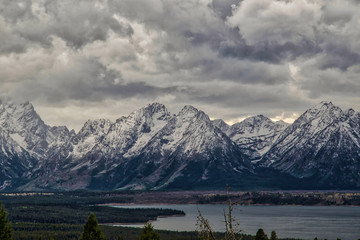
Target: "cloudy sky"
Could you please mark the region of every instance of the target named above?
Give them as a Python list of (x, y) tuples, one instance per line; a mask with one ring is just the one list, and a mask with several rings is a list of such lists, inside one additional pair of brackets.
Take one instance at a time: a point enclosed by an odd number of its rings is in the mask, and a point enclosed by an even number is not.
[(222, 118), (230, 123), (245, 117), (261, 113), (275, 119), (283, 119), (290, 121), (307, 109), (323, 100), (327, 100), (344, 108), (360, 109), (360, 1), (354, 0), (147, 0), (0, 0), (0, 95), (7, 95), (14, 99), (31, 101), (42, 118), (50, 125), (65, 125), (78, 130), (87, 119), (106, 118), (114, 120), (152, 102), (164, 103), (172, 113), (176, 113), (186, 104), (190, 104), (206, 112), (212, 118)]

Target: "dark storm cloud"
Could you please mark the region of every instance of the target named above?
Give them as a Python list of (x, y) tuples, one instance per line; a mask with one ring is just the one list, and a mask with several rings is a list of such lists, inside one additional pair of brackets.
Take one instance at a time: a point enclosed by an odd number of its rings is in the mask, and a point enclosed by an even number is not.
[(319, 45), (312, 41), (305, 39), (297, 43), (287, 42), (283, 44), (280, 44), (276, 42), (261, 42), (255, 45), (248, 45), (245, 41), (237, 42), (237, 44), (229, 45), (222, 45), (219, 50), (222, 56), (227, 57), (234, 57), (240, 59), (249, 59), (255, 61), (263, 61), (277, 64), (286, 61), (292, 61), (301, 56), (304, 57), (310, 57), (315, 55), (323, 51), (323, 50)]
[(211, 6), (214, 10), (222, 19), (226, 20), (227, 17), (232, 15), (232, 5), (237, 5), (242, 1), (240, 0), (213, 0)]
[[(138, 106), (163, 98), (166, 105), (198, 104), (215, 113), (221, 108), (224, 116), (242, 115), (241, 111), (262, 113), (266, 110), (274, 115), (282, 109), (287, 111), (304, 109), (319, 101), (335, 96), (350, 105), (358, 105), (355, 92), (359, 89), (358, 78), (360, 71), (360, 1), (346, 0), (191, 0), (78, 0), (0, 0), (0, 93), (11, 92), (46, 105), (54, 105), (58, 102), (67, 103), (80, 103), (109, 101), (110, 99), (132, 101)], [(292, 116), (290, 112), (282, 113), (287, 116)]]
[(50, 47), (54, 36), (62, 38), (70, 47), (79, 48), (87, 44), (99, 40), (104, 42), (107, 38), (110, 30), (122, 36), (130, 36), (132, 32), (131, 26), (121, 24), (113, 17), (111, 12), (106, 8), (97, 7), (94, 1), (86, 1), (82, 0), (74, 2), (69, 0), (57, 1), (53, 0), (35, 1), (28, 0), (26, 1), (13, 1), (3, 0), (1, 3), (1, 16), (11, 25), (13, 35), (34, 43), (39, 43), (43, 46)]
[(117, 20), (113, 18), (110, 12), (106, 9), (97, 8), (94, 2), (83, 0), (78, 1), (75, 5), (73, 1), (67, 1), (47, 0), (44, 5), (46, 12), (56, 21), (49, 29), (50, 33), (52, 28), (52, 34), (59, 36), (67, 42), (71, 46), (78, 48), (88, 43), (98, 40), (105, 41), (109, 30), (111, 30), (121, 35), (131, 35), (132, 31), (131, 26), (122, 26)]
[(178, 87), (166, 87), (162, 88), (162, 87), (151, 86), (147, 84), (144, 82), (135, 82), (126, 84), (120, 85), (118, 85), (109, 89), (104, 89), (107, 90), (103, 92), (111, 92), (114, 97), (123, 98), (130, 98), (138, 96), (144, 97), (149, 99), (153, 99), (159, 95), (175, 93), (178, 91)]
[(342, 70), (342, 71), (346, 71), (349, 67), (360, 64), (360, 54), (349, 49), (348, 46), (344, 45), (337, 45), (329, 43), (325, 48), (325, 54), (321, 61), (319, 63), (321, 69), (336, 68), (338, 68)]
[(139, 96), (147, 98), (152, 98), (158, 95), (174, 92), (177, 88), (164, 88), (151, 86), (144, 82), (132, 82), (128, 83), (123, 80), (121, 74), (118, 72), (107, 68), (94, 58), (80, 59), (76, 64), (66, 71), (61, 74), (55, 72), (44, 75), (37, 79), (33, 79), (20, 87), (12, 94), (30, 99), (42, 98), (49, 102), (58, 103), (75, 100), (88, 101), (100, 101), (107, 98), (120, 99), (124, 99)]
[[(175, 30), (175, 35), (186, 40), (193, 45), (191, 47), (197, 47), (203, 45), (208, 45), (213, 51), (218, 53), (220, 57), (233, 57), (242, 60), (262, 61), (279, 64), (285, 61), (292, 61), (299, 57), (311, 57), (323, 51), (317, 39), (309, 39), (304, 36), (300, 39), (294, 42), (290, 41), (283, 42), (266, 40), (261, 40), (254, 43), (248, 43), (241, 33), (238, 27), (230, 27), (223, 21), (201, 21), (202, 26), (198, 28), (195, 22), (193, 27), (189, 21), (194, 21), (187, 18), (180, 19), (176, 19), (175, 23), (169, 23), (168, 25), (160, 24), (158, 21), (165, 18), (173, 18), (168, 12), (158, 10), (152, 14), (152, 8), (148, 11), (135, 14), (130, 16), (140, 19), (151, 26), (158, 27), (171, 33)], [(218, 13), (226, 20), (223, 16), (231, 16), (233, 10), (232, 5), (240, 2), (238, 1), (213, 1), (209, 7), (211, 12)], [(171, 42), (172, 50), (176, 52), (176, 39), (175, 42)], [(162, 9), (167, 9), (163, 6), (167, 6), (161, 1), (157, 1), (161, 3)], [(177, 51), (184, 47), (182, 43)], [(191, 46), (185, 46), (190, 50)], [(156, 14), (160, 14), (157, 19)], [(134, 11), (132, 8), (128, 11)], [(177, 25), (180, 22), (184, 24)], [(211, 25), (214, 22), (218, 24)], [(274, 22), (274, 25), (278, 23)], [(117, 7), (122, 7), (122, 5)]]

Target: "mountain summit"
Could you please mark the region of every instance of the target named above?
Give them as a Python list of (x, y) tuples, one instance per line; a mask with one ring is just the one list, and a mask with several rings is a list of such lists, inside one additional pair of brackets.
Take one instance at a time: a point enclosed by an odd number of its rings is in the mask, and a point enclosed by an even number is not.
[(321, 103), (303, 113), (294, 123), (283, 131), (271, 148), (265, 155), (261, 161), (261, 165), (274, 168), (290, 174), (299, 178), (312, 178), (323, 187), (332, 188), (355, 188), (360, 187), (360, 113), (353, 110), (344, 111), (330, 102), (321, 102)]
[(267, 117), (262, 115), (258, 115), (256, 116), (247, 118), (241, 122), (235, 124), (231, 126), (224, 125), (224, 123), (218, 120), (212, 122), (227, 134), (238, 146), (242, 148), (243, 153), (247, 155), (253, 162), (257, 162), (263, 154), (267, 152), (279, 135), (288, 125), (284, 122), (274, 122)]
[(77, 134), (64, 127), (52, 127), (45, 124), (30, 103), (16, 103), (4, 99), (0, 103), (0, 190), (29, 190), (33, 191), (87, 189), (99, 190), (128, 189), (180, 189), (222, 189), (228, 184), (237, 189), (285, 189), (317, 188), (322, 189), (360, 189), (360, 114), (352, 109), (344, 111), (330, 102), (322, 102), (302, 114), (294, 123), (289, 125), (281, 121), (275, 122), (262, 115), (253, 116), (231, 126), (220, 119), (211, 121), (208, 115), (192, 106), (187, 105), (176, 115), (169, 113), (165, 106), (159, 103), (152, 103), (113, 122), (105, 119), (88, 120)]

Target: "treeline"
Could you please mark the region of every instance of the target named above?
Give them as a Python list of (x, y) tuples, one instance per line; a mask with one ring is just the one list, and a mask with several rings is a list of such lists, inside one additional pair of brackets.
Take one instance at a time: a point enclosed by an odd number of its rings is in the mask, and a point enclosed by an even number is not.
[[(349, 205), (360, 206), (360, 193), (356, 192), (344, 193), (346, 192), (329, 192), (325, 193), (319, 192), (258, 192), (246, 192), (230, 193), (231, 200), (241, 205), (306, 205), (310, 206), (315, 205), (321, 205), (325, 206), (336, 205)], [(202, 204), (226, 203), (228, 195), (216, 193), (218, 194), (205, 194), (197, 196), (197, 203)]]
[[(11, 203), (36, 204), (40, 203), (45, 204), (65, 204), (70, 203), (82, 205), (91, 205), (97, 204), (120, 203), (149, 204), (157, 203), (176, 204), (215, 204), (226, 203), (229, 196), (226, 192), (195, 192), (167, 192), (145, 191), (117, 191), (101, 192), (75, 191), (73, 192), (57, 192), (44, 194), (42, 193), (0, 193), (0, 201), (6, 204)], [(230, 192), (231, 200), (241, 205), (258, 204), (285, 205), (355, 205), (360, 206), (360, 192), (280, 192), (255, 191), (251, 192)]]
[(185, 215), (184, 211), (169, 209), (162, 209), (148, 208), (144, 209), (136, 208), (135, 209), (129, 208), (120, 208), (105, 206), (70, 204), (30, 204), (8, 203), (6, 206), (9, 213), (9, 221), (14, 222), (49, 223), (76, 224), (82, 224), (88, 216), (89, 212), (94, 212), (101, 223), (144, 223), (152, 220), (156, 220), (158, 216), (164, 216)]

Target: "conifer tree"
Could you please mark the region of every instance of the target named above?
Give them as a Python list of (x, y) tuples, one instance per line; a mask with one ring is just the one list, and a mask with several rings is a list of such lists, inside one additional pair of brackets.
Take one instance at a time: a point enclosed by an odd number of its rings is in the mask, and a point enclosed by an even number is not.
[(106, 240), (106, 239), (98, 225), (98, 222), (96, 218), (94, 213), (91, 213), (85, 225), (84, 226), (84, 231), (81, 236), (80, 239), (81, 240)]
[(255, 240), (268, 240), (267, 236), (266, 235), (263, 230), (263, 229), (260, 228), (257, 232), (255, 238)]
[(3, 205), (1, 205), (0, 210), (0, 239), (3, 240), (11, 240), (12, 238), (12, 233), (13, 231), (10, 223), (8, 222), (7, 217), (7, 213), (5, 210)]
[(138, 239), (139, 240), (160, 240), (160, 237), (157, 232), (155, 232), (153, 227), (151, 223), (149, 222), (144, 225), (141, 235)]
[(272, 231), (271, 234), (270, 240), (278, 240), (278, 238), (275, 231)]

